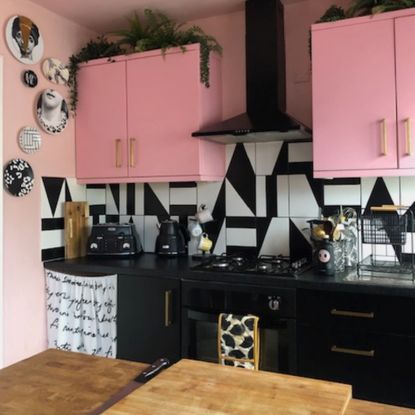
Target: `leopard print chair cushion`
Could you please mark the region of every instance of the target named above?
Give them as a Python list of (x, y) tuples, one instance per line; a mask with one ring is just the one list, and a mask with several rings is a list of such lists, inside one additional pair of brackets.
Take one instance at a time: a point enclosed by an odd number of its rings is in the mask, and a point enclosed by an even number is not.
[(249, 315), (244, 316), (232, 314), (225, 314), (221, 313), (219, 317), (218, 348), (219, 356), (219, 363), (226, 365), (240, 367), (257, 370), (259, 365), (259, 343), (258, 324), (259, 318), (255, 316)]

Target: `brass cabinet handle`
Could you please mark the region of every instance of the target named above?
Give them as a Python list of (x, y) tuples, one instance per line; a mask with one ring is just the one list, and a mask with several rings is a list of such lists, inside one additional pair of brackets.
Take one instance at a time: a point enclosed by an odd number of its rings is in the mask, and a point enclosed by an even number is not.
[(72, 239), (73, 239), (73, 219), (71, 218), (69, 218), (69, 238)]
[(135, 138), (131, 138), (130, 139), (129, 157), (130, 159), (130, 167), (134, 168), (135, 166)]
[(376, 316), (374, 312), (358, 312), (343, 310), (332, 309), (330, 312), (331, 315), (340, 316), (350, 317), (359, 318), (363, 318), (372, 319)]
[(115, 160), (115, 164), (116, 168), (120, 168), (122, 167), (121, 148), (121, 139), (116, 139), (115, 142), (116, 151)]
[(165, 292), (165, 327), (168, 327), (172, 325), (172, 291), (170, 290), (166, 291)]
[(331, 351), (337, 353), (348, 354), (360, 356), (369, 357), (373, 358), (375, 354), (375, 350), (363, 350), (346, 348), (336, 347), (338, 346), (334, 345), (331, 347)]
[(405, 122), (406, 140), (406, 154), (410, 156), (412, 155), (412, 139), (411, 124), (411, 120), (412, 119), (408, 118), (403, 122)]
[(386, 119), (383, 119), (381, 122), (381, 144), (382, 150), (381, 154), (385, 156), (388, 154), (387, 143), (388, 143), (387, 134), (387, 130)]

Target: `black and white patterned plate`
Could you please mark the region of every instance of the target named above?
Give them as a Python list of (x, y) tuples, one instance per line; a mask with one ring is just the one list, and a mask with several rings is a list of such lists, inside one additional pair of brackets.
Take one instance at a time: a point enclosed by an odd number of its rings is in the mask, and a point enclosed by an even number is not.
[(36, 152), (40, 149), (42, 140), (41, 135), (38, 129), (34, 127), (24, 127), (21, 131), (19, 135), (19, 146), (21, 150), (28, 154)]
[(33, 189), (34, 183), (34, 174), (32, 169), (30, 165), (25, 160), (19, 159), (13, 159), (9, 161), (4, 169), (4, 184), (9, 193), (14, 196), (21, 197), (27, 195)]

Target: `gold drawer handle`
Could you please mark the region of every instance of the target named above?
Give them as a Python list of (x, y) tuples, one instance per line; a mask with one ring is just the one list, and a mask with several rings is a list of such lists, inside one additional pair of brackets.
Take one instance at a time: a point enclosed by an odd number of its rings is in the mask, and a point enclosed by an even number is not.
[(166, 291), (165, 292), (165, 327), (168, 327), (172, 325), (171, 309), (172, 303), (172, 291), (170, 290)]
[(406, 154), (410, 156), (412, 156), (413, 153), (412, 148), (412, 138), (411, 123), (411, 119), (409, 118), (408, 117), (405, 121), (406, 141)]
[(338, 346), (334, 345), (331, 347), (331, 351), (337, 353), (347, 354), (360, 356), (369, 357), (373, 358), (375, 354), (375, 350), (365, 350), (353, 349), (337, 347)]
[(388, 154), (388, 150), (387, 146), (388, 142), (387, 135), (387, 130), (386, 119), (383, 119), (380, 124), (381, 126), (381, 147), (382, 149), (381, 154), (385, 156)]
[(376, 316), (374, 312), (355, 312), (351, 311), (343, 310), (332, 309), (330, 312), (331, 315), (340, 316), (350, 317), (359, 318), (363, 318), (372, 319)]
[(135, 166), (135, 138), (130, 138), (130, 147), (129, 151), (130, 161), (130, 167), (134, 168)]
[(73, 239), (73, 219), (71, 218), (69, 218), (69, 238), (72, 239)]
[(115, 164), (116, 168), (120, 168), (122, 167), (121, 148), (121, 139), (116, 139), (115, 142), (116, 151), (115, 160)]

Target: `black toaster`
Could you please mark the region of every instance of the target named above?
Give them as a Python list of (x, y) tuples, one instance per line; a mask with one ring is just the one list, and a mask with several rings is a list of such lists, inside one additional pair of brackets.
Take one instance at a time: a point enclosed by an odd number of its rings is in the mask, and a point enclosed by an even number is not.
[(90, 237), (88, 238), (87, 251), (87, 255), (100, 255), (125, 256), (134, 255), (142, 251), (142, 246), (139, 236), (136, 231), (134, 224), (126, 223), (122, 224), (114, 223), (109, 223), (105, 224), (97, 224), (92, 226)]

